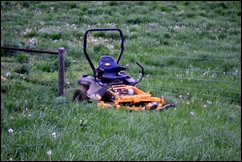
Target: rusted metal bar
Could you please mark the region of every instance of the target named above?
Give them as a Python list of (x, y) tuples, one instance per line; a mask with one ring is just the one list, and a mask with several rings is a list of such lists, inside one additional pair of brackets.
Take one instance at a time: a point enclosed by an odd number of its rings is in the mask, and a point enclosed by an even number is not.
[(59, 96), (63, 96), (64, 94), (64, 47), (59, 47), (58, 52), (47, 51), (39, 50), (27, 49), (11, 47), (1, 46), (1, 49), (17, 50), (21, 51), (32, 52), (45, 53), (58, 55), (58, 94)]
[(45, 53), (58, 55), (58, 52), (49, 51), (39, 50), (28, 49), (20, 48), (11, 47), (1, 46), (2, 49), (17, 50), (21, 51), (32, 52)]
[(59, 47), (58, 52), (58, 87), (59, 85), (58, 90), (58, 94), (59, 96), (63, 96), (64, 92), (64, 49), (63, 47)]

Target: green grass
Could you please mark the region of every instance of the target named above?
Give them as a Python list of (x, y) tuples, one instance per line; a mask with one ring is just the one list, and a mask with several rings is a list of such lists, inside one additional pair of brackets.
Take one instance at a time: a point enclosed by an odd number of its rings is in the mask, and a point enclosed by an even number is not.
[[(179, 1), (175, 2), (155, 1), (104, 1), (88, 2), (64, 1), (56, 2), (34, 1), (1, 1), (1, 46), (6, 46), (53, 51), (57, 51), (59, 47), (65, 47), (65, 87), (64, 96), (58, 97), (58, 85), (57, 56), (46, 54), (1, 50), (1, 76), (5, 77), (8, 81), (1, 81), (1, 160), (55, 160), (76, 160), (121, 160), (134, 161), (145, 160), (204, 161), (241, 161), (241, 30), (241, 1), (228, 2), (224, 1), (205, 2)], [(128, 65), (127, 73), (137, 80), (142, 70), (135, 64), (137, 60), (145, 69), (145, 78), (136, 86), (144, 91), (150, 91), (153, 96), (164, 96), (166, 103), (176, 103), (176, 107), (157, 112), (153, 111), (144, 111), (136, 112), (124, 110), (106, 109), (97, 108), (96, 102), (90, 103), (85, 102), (78, 104), (72, 102), (72, 96), (77, 86), (77, 80), (80, 75), (85, 74), (92, 75), (92, 71), (83, 53), (83, 38), (85, 30), (89, 28), (105, 28), (108, 27), (119, 27), (124, 33), (124, 53), (120, 61), (120, 65)], [(108, 54), (117, 57), (120, 49), (118, 34), (114, 32), (103, 33), (96, 32), (88, 34), (88, 51), (96, 67), (99, 56)], [(52, 155), (47, 155), (48, 150), (52, 150)], [(8, 132), (9, 128), (13, 129), (13, 133)], [(51, 133), (56, 132), (56, 139)]]

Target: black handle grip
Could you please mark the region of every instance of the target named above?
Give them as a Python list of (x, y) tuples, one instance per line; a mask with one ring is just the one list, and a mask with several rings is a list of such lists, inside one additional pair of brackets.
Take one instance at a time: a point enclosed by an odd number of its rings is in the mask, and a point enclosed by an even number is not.
[(142, 75), (139, 81), (135, 82), (134, 86), (135, 85), (137, 84), (143, 79), (144, 75), (144, 69), (142, 65), (137, 62), (136, 63), (137, 65), (141, 67), (142, 71)]

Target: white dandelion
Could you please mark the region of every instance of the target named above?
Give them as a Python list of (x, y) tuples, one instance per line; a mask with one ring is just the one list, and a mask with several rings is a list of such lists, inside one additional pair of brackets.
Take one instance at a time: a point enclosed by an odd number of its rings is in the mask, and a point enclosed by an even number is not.
[(10, 77), (11, 73), (9, 72), (8, 71), (5, 75), (6, 77)]
[(52, 135), (52, 136), (54, 139), (57, 138), (56, 133), (57, 132), (53, 132)]
[(13, 133), (13, 129), (11, 128), (9, 128), (8, 131), (9, 133)]
[(47, 152), (48, 158), (49, 156), (49, 161), (51, 161), (52, 150), (48, 150)]
[(206, 102), (211, 105), (212, 105), (212, 102), (208, 100)]
[(52, 154), (52, 150), (48, 150), (47, 153), (48, 156), (51, 156)]

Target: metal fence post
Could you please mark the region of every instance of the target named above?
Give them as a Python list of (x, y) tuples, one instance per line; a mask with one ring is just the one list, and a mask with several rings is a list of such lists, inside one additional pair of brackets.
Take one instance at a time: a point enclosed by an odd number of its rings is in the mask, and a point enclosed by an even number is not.
[(63, 96), (64, 92), (64, 47), (59, 47), (58, 52), (58, 94), (59, 96)]

